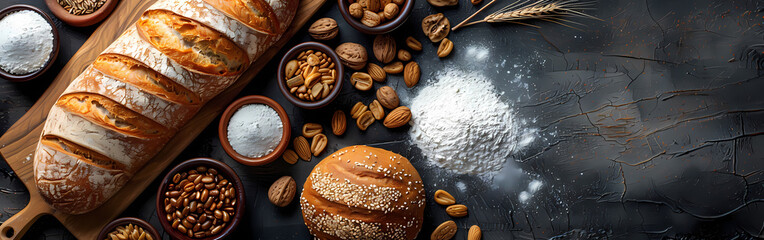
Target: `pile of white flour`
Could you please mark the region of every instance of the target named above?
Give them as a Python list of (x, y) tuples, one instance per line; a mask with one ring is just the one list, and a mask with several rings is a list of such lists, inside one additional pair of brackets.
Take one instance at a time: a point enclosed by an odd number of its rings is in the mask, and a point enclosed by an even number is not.
[(433, 164), (461, 174), (480, 174), (498, 171), (513, 152), (523, 145), (528, 144), (527, 137), (517, 136), (526, 131), (520, 131), (520, 123), (515, 119), (509, 105), (501, 100), (491, 81), (478, 72), (467, 72), (450, 68), (436, 74), (437, 82), (423, 87), (411, 101), (412, 121), (413, 125), (409, 132), (412, 141)]

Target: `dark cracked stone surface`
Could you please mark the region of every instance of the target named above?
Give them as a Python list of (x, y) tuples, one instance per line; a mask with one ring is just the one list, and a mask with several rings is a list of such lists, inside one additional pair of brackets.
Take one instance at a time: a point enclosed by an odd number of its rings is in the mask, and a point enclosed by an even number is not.
[[(600, 0), (589, 13), (604, 20), (573, 19), (586, 25), (579, 30), (544, 22), (535, 22), (540, 28), (501, 24), (471, 26), (450, 34), (455, 46), (452, 56), (439, 60), (434, 53), (437, 46), (424, 41), (419, 21), (430, 13), (443, 12), (454, 25), (477, 9), (465, 1), (455, 8), (435, 9), (420, 0), (408, 22), (393, 34), (400, 40), (411, 34), (424, 42), (424, 52), (413, 54), (423, 70), (421, 85), (433, 81), (438, 72), (451, 67), (479, 71), (492, 80), (525, 128), (537, 129), (538, 134), (530, 146), (515, 154), (494, 179), (450, 173), (428, 164), (418, 148), (410, 144), (406, 129), (388, 130), (377, 122), (364, 133), (351, 126), (344, 137), (329, 135), (328, 154), (347, 145), (364, 144), (390, 149), (409, 158), (423, 177), (429, 200), (436, 189), (445, 189), (470, 208), (470, 216), (455, 220), (460, 228), (455, 239), (465, 239), (469, 225), (479, 224), (486, 239), (756, 239), (764, 236), (764, 150), (764, 81), (761, 70), (764, 66), (764, 2), (728, 0), (668, 1)], [(268, 202), (266, 192), (272, 181), (283, 175), (292, 175), (300, 187), (318, 160), (291, 165), (279, 161), (264, 167), (245, 167), (226, 156), (217, 137), (217, 122), (213, 122), (172, 164), (197, 156), (219, 159), (235, 168), (244, 182), (247, 195), (247, 216), (230, 239), (310, 239), (296, 202), (279, 210)], [(4, 132), (33, 104), (58, 71), (95, 28), (78, 28), (57, 24), (63, 35), (60, 57), (47, 76), (29, 83), (0, 82), (0, 132)], [(357, 101), (370, 102), (374, 94), (357, 92), (348, 85), (335, 103), (323, 110), (310, 111), (294, 108), (278, 91), (274, 73), (277, 63), (273, 60), (240, 95), (263, 94), (281, 103), (290, 114), (294, 132), (306, 121), (317, 121), (327, 128), (334, 109), (348, 110)], [(5, 163), (0, 161), (0, 221), (8, 218), (26, 204), (29, 194)], [(340, 36), (327, 44), (334, 46), (349, 40), (369, 46), (373, 37), (361, 35), (342, 20), (334, 1), (328, 2), (314, 18), (334, 17), (340, 25)], [(122, 215), (146, 219), (161, 231), (154, 207), (157, 179)], [(74, 238), (52, 217), (42, 217), (27, 234), (24, 239), (69, 239)], [(425, 239), (438, 224), (449, 219), (442, 207), (429, 201), (420, 239)], [(407, 90), (400, 76), (391, 76), (387, 83), (399, 91), (405, 105), (418, 89)], [(521, 194), (534, 179), (543, 184), (527, 201), (520, 201)], [(309, 40), (304, 28), (286, 47)], [(474, 56), (475, 51), (488, 50), (486, 60)], [(41, 0), (30, 1), (32, 5), (45, 8)], [(2, 1), (0, 8), (20, 1)], [(492, 9), (508, 3), (500, 1)]]

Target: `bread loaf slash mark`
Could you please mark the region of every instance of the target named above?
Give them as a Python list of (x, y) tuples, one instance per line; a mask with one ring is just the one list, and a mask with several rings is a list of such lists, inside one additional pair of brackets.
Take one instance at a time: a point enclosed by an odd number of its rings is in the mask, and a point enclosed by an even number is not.
[(122, 164), (107, 157), (106, 156), (92, 150), (70, 141), (58, 136), (52, 135), (44, 135), (41, 140), (41, 143), (45, 145), (53, 148), (61, 152), (83, 159), (86, 163), (103, 168), (113, 170), (124, 170), (125, 166)]
[(95, 123), (113, 130), (133, 137), (142, 138), (149, 138), (166, 135), (170, 132), (167, 128), (156, 122), (131, 110), (115, 101), (101, 95), (91, 93), (81, 92), (79, 93), (72, 93), (61, 96), (57, 102), (56, 105), (70, 111)]
[(142, 63), (132, 58), (117, 54), (104, 54), (99, 56), (93, 63), (93, 67), (105, 74), (114, 78), (135, 86), (143, 90), (166, 100), (186, 105), (197, 105), (201, 103), (200, 97), (179, 84), (155, 71)]
[(138, 21), (136, 26), (140, 35), (160, 51), (185, 68), (197, 72), (215, 75), (229, 76), (240, 74), (250, 64), (246, 52), (221, 33), (196, 21), (165, 10), (147, 10)]
[(271, 35), (279, 34), (283, 33), (277, 22), (278, 18), (270, 5), (264, 0), (237, 0), (233, 1), (229, 0), (203, 0), (230, 17), (257, 31)]

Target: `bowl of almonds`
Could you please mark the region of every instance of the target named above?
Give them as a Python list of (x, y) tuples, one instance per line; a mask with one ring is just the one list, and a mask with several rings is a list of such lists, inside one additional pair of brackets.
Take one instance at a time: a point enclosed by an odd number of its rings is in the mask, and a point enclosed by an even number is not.
[(172, 239), (223, 239), (233, 231), (239, 223), (244, 212), (245, 195), (243, 186), (237, 174), (227, 165), (220, 161), (208, 158), (195, 158), (183, 162), (175, 167), (164, 177), (158, 190), (156, 212), (162, 226)]
[(162, 239), (161, 237), (155, 228), (145, 221), (141, 219), (130, 217), (123, 218), (120, 218), (113, 221), (106, 225), (101, 231), (97, 239), (100, 240), (122, 239), (129, 240), (158, 240)]
[(401, 26), (407, 19), (413, 8), (414, 0), (338, 0), (339, 9), (341, 14), (348, 24), (362, 33), (374, 35), (389, 33)]
[(278, 82), (282, 93), (290, 102), (299, 107), (307, 109), (316, 109), (327, 105), (337, 97), (342, 87), (344, 72), (342, 64), (338, 55), (329, 47), (321, 43), (315, 42), (306, 42), (297, 45), (288, 51), (283, 57), (280, 62), (278, 70)]

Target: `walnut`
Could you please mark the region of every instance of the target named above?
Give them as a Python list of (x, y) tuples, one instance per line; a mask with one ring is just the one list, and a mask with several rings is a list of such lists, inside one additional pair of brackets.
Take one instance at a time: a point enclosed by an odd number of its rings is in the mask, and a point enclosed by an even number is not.
[(377, 35), (373, 42), (373, 51), (374, 55), (380, 62), (387, 63), (391, 62), (395, 58), (396, 54), (396, 50), (397, 48), (396, 43), (393, 37), (387, 33), (383, 35)]
[(330, 18), (321, 18), (312, 24), (308, 30), (309, 34), (315, 39), (320, 40), (328, 40), (332, 39), (337, 36), (339, 28), (337, 23), (334, 19)]
[(458, 4), (458, 0), (427, 0), (432, 6), (439, 7), (450, 6), (454, 6)]
[(349, 14), (353, 17), (359, 19), (363, 17), (364, 11), (364, 10), (361, 4), (357, 2), (356, 3), (352, 3), (349, 7)]
[(426, 17), (422, 20), (422, 28), (425, 35), (433, 42), (439, 42), (449, 34), (450, 30), (450, 24), (448, 19), (441, 13), (430, 15)]
[(385, 18), (390, 19), (396, 18), (399, 12), (399, 6), (393, 3), (389, 3), (385, 6), (384, 10), (384, 14)]
[(355, 43), (343, 43), (336, 48), (335, 51), (340, 58), (343, 64), (353, 69), (358, 70), (362, 69), (365, 66), (368, 59), (367, 51), (362, 45)]
[(365, 9), (362, 19), (361, 18), (361, 23), (369, 27), (373, 27), (377, 26), (381, 23), (382, 19), (382, 17), (376, 13)]

